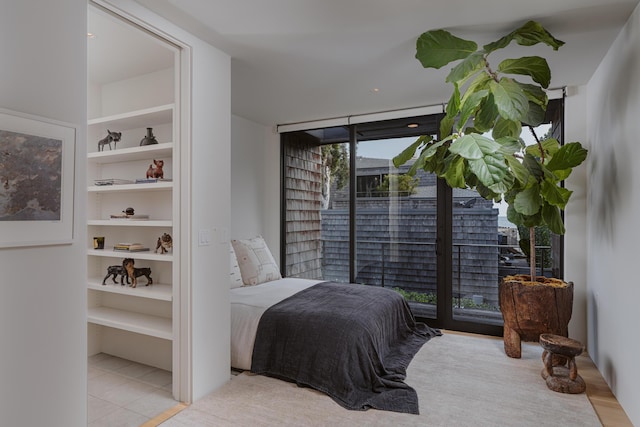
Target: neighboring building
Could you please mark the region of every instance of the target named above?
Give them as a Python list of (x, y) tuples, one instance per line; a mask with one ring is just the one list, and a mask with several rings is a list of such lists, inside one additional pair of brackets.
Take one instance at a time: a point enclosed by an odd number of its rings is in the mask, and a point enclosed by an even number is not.
[[(392, 198), (376, 189), (388, 173), (403, 174), (410, 168), (411, 162), (396, 170), (388, 159), (357, 158), (357, 240), (356, 261), (357, 269), (356, 282), (387, 287), (399, 287), (409, 291), (436, 293), (436, 177), (421, 170), (416, 175), (418, 182), (414, 193)], [(453, 289), (456, 296), (470, 298), (481, 294), (483, 302), (497, 307), (498, 262), (499, 258), (498, 239), (498, 210), (493, 207), (493, 203), (480, 197), (474, 190), (454, 189), (453, 229), (454, 255)], [(348, 247), (349, 223), (348, 196), (349, 186), (341, 189), (332, 188), (330, 208), (321, 212), (321, 224), (323, 247), (323, 259), (322, 266), (323, 278), (329, 280), (345, 280), (348, 276)]]

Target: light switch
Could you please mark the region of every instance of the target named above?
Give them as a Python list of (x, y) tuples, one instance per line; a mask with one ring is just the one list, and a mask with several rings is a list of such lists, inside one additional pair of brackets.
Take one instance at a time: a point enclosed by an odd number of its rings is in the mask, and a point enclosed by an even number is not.
[(203, 246), (210, 245), (211, 243), (211, 230), (209, 229), (201, 229), (199, 232), (199, 246)]

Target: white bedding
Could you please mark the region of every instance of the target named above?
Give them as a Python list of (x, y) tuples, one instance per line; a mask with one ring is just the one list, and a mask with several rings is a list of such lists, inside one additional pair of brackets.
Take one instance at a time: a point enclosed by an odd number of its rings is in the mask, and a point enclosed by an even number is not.
[(250, 370), (254, 343), (259, 320), (266, 309), (302, 290), (321, 282), (321, 280), (316, 280), (293, 278), (284, 278), (254, 286), (246, 286), (230, 289), (231, 313), (231, 366), (238, 369)]

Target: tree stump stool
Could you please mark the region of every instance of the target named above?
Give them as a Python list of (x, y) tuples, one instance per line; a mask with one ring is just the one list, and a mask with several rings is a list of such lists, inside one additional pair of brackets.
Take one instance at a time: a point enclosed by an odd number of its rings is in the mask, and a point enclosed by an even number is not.
[[(541, 375), (546, 381), (548, 388), (557, 392), (575, 394), (583, 393), (587, 386), (582, 378), (578, 373), (575, 358), (583, 352), (584, 346), (578, 341), (567, 337), (551, 334), (540, 334), (539, 341), (544, 350), (542, 357), (544, 365)], [(563, 361), (558, 365), (558, 360)]]

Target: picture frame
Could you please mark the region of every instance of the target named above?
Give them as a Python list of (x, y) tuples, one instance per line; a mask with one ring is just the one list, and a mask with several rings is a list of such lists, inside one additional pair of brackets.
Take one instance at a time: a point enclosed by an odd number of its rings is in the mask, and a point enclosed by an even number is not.
[(73, 242), (73, 216), (76, 127), (57, 121), (0, 108), (0, 248), (31, 246), (69, 244)]

